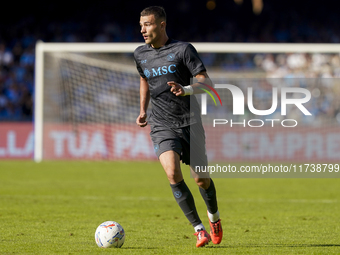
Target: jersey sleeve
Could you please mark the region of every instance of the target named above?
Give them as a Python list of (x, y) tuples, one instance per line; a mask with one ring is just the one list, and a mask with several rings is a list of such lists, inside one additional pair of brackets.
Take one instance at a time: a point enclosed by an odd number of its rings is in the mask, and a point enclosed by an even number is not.
[(197, 74), (201, 72), (206, 71), (206, 69), (195, 48), (190, 44), (189, 43), (184, 52), (184, 62), (189, 70), (191, 72), (192, 76), (196, 76)]
[(134, 59), (136, 67), (139, 73), (142, 78), (146, 78), (146, 76), (145, 76), (143, 71), (140, 65), (139, 66), (139, 62), (136, 57), (136, 52), (134, 52)]

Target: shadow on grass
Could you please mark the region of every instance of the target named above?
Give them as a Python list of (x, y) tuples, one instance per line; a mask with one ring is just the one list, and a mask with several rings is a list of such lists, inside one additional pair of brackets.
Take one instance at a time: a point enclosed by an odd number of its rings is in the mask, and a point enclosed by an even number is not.
[(123, 249), (127, 250), (131, 250), (129, 249), (134, 250), (155, 250), (160, 248), (158, 247), (122, 247), (119, 249), (125, 250)]
[(340, 244), (276, 244), (260, 245), (255, 244), (251, 245), (218, 245), (210, 246), (212, 245), (206, 246), (204, 247), (207, 248), (214, 248), (212, 249), (219, 248), (241, 248), (239, 247), (248, 248), (255, 248), (274, 247), (287, 247), (294, 248), (305, 247), (303, 248), (310, 247), (340, 247)]

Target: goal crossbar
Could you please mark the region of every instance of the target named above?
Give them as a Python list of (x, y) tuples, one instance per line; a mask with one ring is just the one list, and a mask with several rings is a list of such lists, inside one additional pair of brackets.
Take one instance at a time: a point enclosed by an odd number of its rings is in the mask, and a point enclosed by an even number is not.
[[(193, 42), (192, 45), (196, 48), (198, 52), (213, 53), (288, 53), (292, 52), (311, 53), (340, 53), (340, 44), (314, 43), (209, 43)], [(128, 52), (132, 52), (139, 46), (143, 44), (139, 43), (48, 43), (38, 42), (36, 46), (39, 51), (50, 52), (59, 52), (63, 51), (72, 52), (121, 52), (121, 53)]]

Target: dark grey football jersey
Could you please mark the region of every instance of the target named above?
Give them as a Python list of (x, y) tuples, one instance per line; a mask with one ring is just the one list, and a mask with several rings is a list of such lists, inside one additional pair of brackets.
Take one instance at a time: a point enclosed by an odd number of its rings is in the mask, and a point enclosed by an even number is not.
[(147, 79), (150, 91), (152, 107), (152, 112), (150, 118), (150, 124), (156, 124), (165, 125), (169, 127), (175, 128), (187, 126), (196, 123), (201, 120), (199, 106), (195, 95), (187, 96), (176, 96), (170, 91), (171, 87), (166, 83), (170, 81), (174, 81), (184, 86), (189, 85), (191, 78), (201, 72), (206, 70), (194, 47), (189, 43), (169, 39), (163, 47), (157, 49), (153, 48), (148, 44), (139, 47), (135, 50), (134, 55), (136, 66), (140, 76)]

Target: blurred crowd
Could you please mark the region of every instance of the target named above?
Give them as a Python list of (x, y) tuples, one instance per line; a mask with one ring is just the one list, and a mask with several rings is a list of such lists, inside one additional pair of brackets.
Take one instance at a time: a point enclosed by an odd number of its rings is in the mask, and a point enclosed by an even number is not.
[[(17, 16), (8, 17), (5, 15), (0, 18), (0, 121), (31, 121), (33, 114), (35, 44), (38, 39), (47, 42), (142, 42), (139, 30), (139, 13), (146, 5), (140, 1), (102, 1), (97, 3), (78, 1), (73, 2), (74, 7), (70, 7), (66, 2), (51, 3), (41, 2), (38, 7), (24, 2)], [(335, 11), (334, 1), (324, 0), (322, 6), (311, 1), (268, 1), (264, 0), (263, 10), (255, 15), (252, 11), (251, 1), (214, 1), (217, 8), (207, 9), (206, 0), (190, 1), (185, 0), (176, 2), (170, 1), (161, 1), (168, 14), (168, 36), (181, 40), (195, 42), (275, 42), (304, 43), (340, 43), (339, 15)], [(223, 70), (247, 70), (254, 69), (264, 71), (268, 77), (274, 78), (285, 77), (306, 77), (321, 78), (340, 77), (340, 61), (339, 54), (228, 54), (217, 61)], [(203, 57), (207, 65), (216, 63), (216, 56), (210, 54)], [(326, 96), (321, 96), (326, 101), (335, 93), (332, 88), (326, 86), (329, 91)], [(327, 105), (327, 102), (320, 102), (321, 105)], [(333, 109), (332, 112), (336, 112), (340, 109)]]
[(255, 55), (254, 60), (255, 64), (265, 71), (267, 83), (272, 86), (263, 86), (262, 90), (265, 91), (281, 82), (285, 87), (294, 87), (307, 88), (311, 93), (311, 100), (306, 104), (313, 117), (304, 116), (296, 107), (289, 111), (289, 117), (300, 119), (306, 123), (312, 123), (315, 125), (321, 125), (326, 122), (340, 123), (340, 54), (313, 54), (291, 53), (289, 54), (275, 54)]

